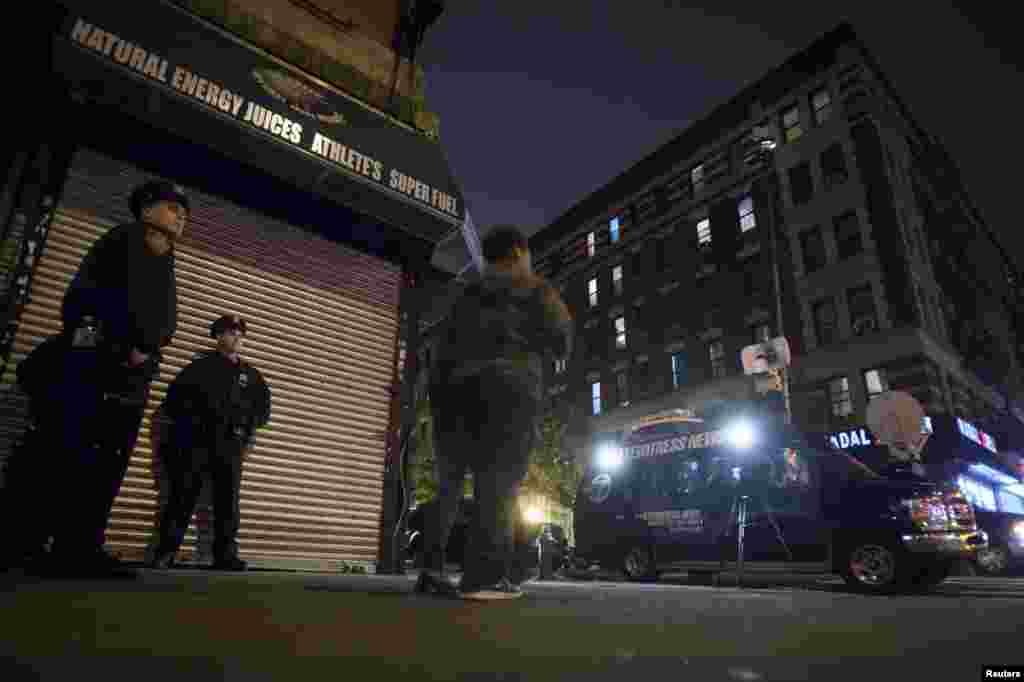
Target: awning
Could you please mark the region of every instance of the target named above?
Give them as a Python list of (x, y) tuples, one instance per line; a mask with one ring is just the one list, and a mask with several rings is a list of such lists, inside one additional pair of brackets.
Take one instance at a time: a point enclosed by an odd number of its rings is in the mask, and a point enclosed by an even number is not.
[(67, 11), (54, 44), (54, 69), (79, 96), (121, 111), (209, 147), (387, 223), (433, 246), (461, 228), (465, 214), (463, 200), (438, 143), (382, 112), (378, 112), (325, 83), (164, 0), (130, 4), (65, 0)]

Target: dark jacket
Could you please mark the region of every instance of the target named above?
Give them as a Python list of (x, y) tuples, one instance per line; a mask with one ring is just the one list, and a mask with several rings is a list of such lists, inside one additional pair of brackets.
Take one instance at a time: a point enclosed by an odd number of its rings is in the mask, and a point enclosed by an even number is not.
[(171, 383), (163, 405), (167, 415), (175, 424), (174, 433), (188, 437), (213, 437), (227, 435), (227, 431), (240, 426), (244, 433), (243, 438), (248, 441), (252, 438), (254, 431), (268, 424), (271, 410), (271, 393), (261, 373), (254, 367), (243, 361), (235, 363), (216, 350), (200, 355), (181, 371)]
[(177, 310), (176, 278), (173, 252), (159, 257), (146, 248), (144, 227), (138, 222), (115, 227), (93, 244), (64, 296), (62, 314), (65, 335), (72, 334), (85, 316), (93, 316), (100, 322), (105, 346), (123, 360), (133, 347), (146, 354), (158, 354), (161, 348), (169, 344), (176, 330)]
[(548, 283), (531, 286), (512, 276), (492, 271), (484, 276), (481, 281), (470, 285), (454, 306), (441, 332), (441, 338), (431, 367), (431, 387), (441, 393), (446, 385), (487, 370), (496, 370), (539, 401), (542, 396), (545, 357), (563, 358), (571, 355), (573, 336), (572, 320), (559, 309), (545, 302), (545, 294), (558, 296)]

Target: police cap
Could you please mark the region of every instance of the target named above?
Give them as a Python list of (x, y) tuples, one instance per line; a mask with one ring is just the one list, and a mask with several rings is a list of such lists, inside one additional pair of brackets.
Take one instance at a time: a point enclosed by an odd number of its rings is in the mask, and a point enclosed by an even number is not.
[(239, 329), (244, 335), (246, 332), (246, 321), (239, 316), (235, 315), (224, 315), (213, 322), (210, 328), (210, 336), (215, 339), (227, 331), (233, 329)]
[(143, 210), (157, 202), (165, 201), (178, 203), (190, 212), (190, 204), (182, 186), (169, 182), (157, 180), (142, 184), (133, 191), (130, 198), (131, 210), (136, 219), (140, 221)]

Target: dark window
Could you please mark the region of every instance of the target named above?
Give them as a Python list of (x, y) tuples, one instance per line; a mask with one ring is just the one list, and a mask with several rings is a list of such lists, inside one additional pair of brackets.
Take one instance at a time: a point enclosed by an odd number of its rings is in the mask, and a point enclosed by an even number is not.
[(685, 353), (680, 351), (672, 354), (671, 359), (672, 383), (674, 389), (678, 389), (685, 385), (687, 378), (687, 370)]
[(752, 326), (752, 344), (759, 344), (771, 340), (771, 327), (766, 324), (760, 324)]
[(712, 376), (715, 378), (725, 377), (728, 372), (725, 356), (725, 350), (723, 341), (714, 341), (709, 344), (709, 357), (712, 370)]
[(844, 153), (841, 144), (835, 143), (826, 149), (821, 155), (821, 164), (824, 187), (827, 190), (846, 182), (848, 178), (848, 172)]
[(838, 337), (838, 332), (834, 299), (828, 298), (814, 304), (813, 309), (814, 326), (818, 344), (820, 346), (826, 346), (835, 342)]
[(612, 274), (613, 294), (616, 296), (621, 296), (623, 292), (623, 265), (617, 265), (612, 268)]
[(876, 308), (871, 286), (868, 285), (851, 289), (847, 292), (852, 331), (855, 336), (860, 336), (877, 331), (879, 327)]
[(850, 211), (838, 217), (834, 221), (835, 236), (839, 258), (843, 260), (851, 257), (863, 251), (863, 244), (859, 221), (856, 212)]
[(651, 389), (650, 382), (650, 362), (636, 363), (632, 371), (632, 389), (638, 398), (649, 395)]
[(831, 98), (829, 92), (825, 87), (812, 95), (811, 101), (814, 114), (815, 124), (820, 125), (829, 119), (831, 112)]
[(795, 166), (788, 171), (789, 180), (792, 200), (794, 205), (799, 206), (805, 204), (810, 201), (813, 196), (813, 183), (810, 165), (807, 161)]
[(669, 250), (665, 246), (664, 242), (660, 240), (654, 240), (648, 248), (652, 249), (654, 267), (657, 272), (664, 272), (668, 270), (670, 266)]
[(745, 295), (752, 296), (763, 290), (766, 283), (762, 260), (760, 254), (744, 260), (743, 265), (744, 291)]
[(816, 227), (802, 233), (800, 239), (803, 256), (805, 271), (808, 274), (818, 271), (827, 265), (827, 256), (822, 232), (820, 228)]
[(618, 405), (623, 406), (628, 406), (630, 403), (629, 380), (628, 375), (625, 371), (617, 373), (616, 378), (616, 385)]

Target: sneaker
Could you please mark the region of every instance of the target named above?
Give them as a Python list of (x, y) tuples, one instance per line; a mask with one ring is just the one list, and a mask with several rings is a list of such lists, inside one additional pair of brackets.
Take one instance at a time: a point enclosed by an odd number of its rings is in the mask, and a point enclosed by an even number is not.
[(476, 587), (460, 588), (460, 595), (463, 599), (487, 601), (492, 600), (506, 600), (518, 598), (524, 596), (520, 586), (511, 582), (508, 579), (504, 578), (495, 584)]
[(456, 597), (459, 595), (458, 588), (450, 581), (445, 576), (442, 572), (424, 570), (420, 574), (414, 589), (414, 593), (450, 597)]

